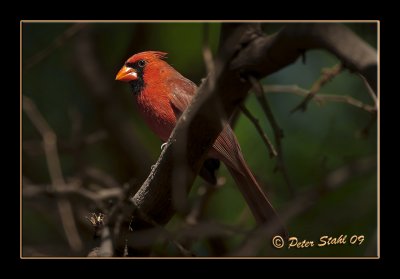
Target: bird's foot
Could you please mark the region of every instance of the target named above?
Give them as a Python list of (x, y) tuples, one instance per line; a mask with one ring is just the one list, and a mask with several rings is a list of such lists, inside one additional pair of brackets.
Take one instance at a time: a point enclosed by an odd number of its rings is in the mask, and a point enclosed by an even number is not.
[(165, 147), (167, 143), (168, 142), (166, 142), (161, 145), (161, 149), (162, 151)]

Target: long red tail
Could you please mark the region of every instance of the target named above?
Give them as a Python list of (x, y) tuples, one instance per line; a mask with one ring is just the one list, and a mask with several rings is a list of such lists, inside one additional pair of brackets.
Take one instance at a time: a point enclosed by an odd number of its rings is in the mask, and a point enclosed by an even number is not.
[(240, 172), (235, 168), (228, 166), (227, 167), (237, 184), (239, 189), (244, 197), (250, 209), (256, 220), (260, 224), (268, 223), (276, 227), (276, 231), (273, 227), (274, 232), (278, 233), (282, 235), (287, 236), (287, 231), (285, 227), (282, 223), (280, 218), (270, 203), (264, 192), (259, 185), (257, 181), (249, 168), (240, 153), (239, 157), (239, 161), (242, 168)]
[(258, 183), (245, 161), (241, 152), (239, 144), (232, 130), (229, 125), (227, 125), (214, 144), (213, 154), (218, 158), (224, 162), (236, 182), (250, 209), (256, 220), (259, 224), (270, 223), (274, 233), (277, 233), (283, 236), (287, 237), (287, 231), (281, 220), (269, 201), (266, 195)]

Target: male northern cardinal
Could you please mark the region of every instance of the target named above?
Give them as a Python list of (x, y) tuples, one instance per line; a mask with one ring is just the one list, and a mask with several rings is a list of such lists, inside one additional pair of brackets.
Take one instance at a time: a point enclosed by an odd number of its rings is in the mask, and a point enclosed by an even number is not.
[[(146, 51), (131, 56), (125, 63), (116, 76), (116, 80), (128, 82), (131, 86), (140, 112), (151, 129), (166, 143), (178, 119), (189, 104), (198, 87), (191, 81), (184, 77), (165, 61), (166, 53), (157, 51)], [(223, 161), (234, 178), (239, 188), (250, 208), (257, 222), (262, 223), (273, 220), (280, 222), (275, 211), (244, 160), (239, 144), (229, 124), (228, 123), (219, 135), (208, 154), (209, 158), (217, 159)], [(280, 223), (279, 231), (285, 231)]]

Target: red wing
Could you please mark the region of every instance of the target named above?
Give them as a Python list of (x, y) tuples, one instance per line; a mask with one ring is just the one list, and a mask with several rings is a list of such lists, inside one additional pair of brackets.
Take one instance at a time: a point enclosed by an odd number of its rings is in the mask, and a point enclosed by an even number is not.
[[(213, 146), (214, 151), (219, 154), (213, 154), (219, 159), (230, 165), (233, 168), (240, 172), (240, 167), (238, 163), (238, 157), (240, 152), (240, 148), (236, 138), (230, 126), (231, 125), (226, 125), (224, 129), (220, 134), (216, 140)], [(193, 82), (183, 77), (178, 78), (174, 78), (169, 80), (169, 88), (172, 88), (171, 92), (170, 101), (177, 117), (179, 117), (187, 107), (190, 103), (196, 92), (197, 86)]]
[(179, 117), (187, 107), (190, 103), (197, 90), (197, 86), (189, 80), (183, 77), (179, 77), (177, 78), (169, 79), (169, 86), (172, 90), (171, 89), (170, 101), (177, 117)]

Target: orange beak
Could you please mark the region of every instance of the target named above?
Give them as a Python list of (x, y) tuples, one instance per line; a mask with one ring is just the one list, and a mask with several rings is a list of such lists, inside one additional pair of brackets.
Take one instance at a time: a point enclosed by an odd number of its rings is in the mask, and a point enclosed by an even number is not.
[(138, 79), (138, 77), (137, 73), (135, 69), (129, 67), (123, 66), (118, 73), (116, 77), (116, 80), (126, 82), (132, 81)]

